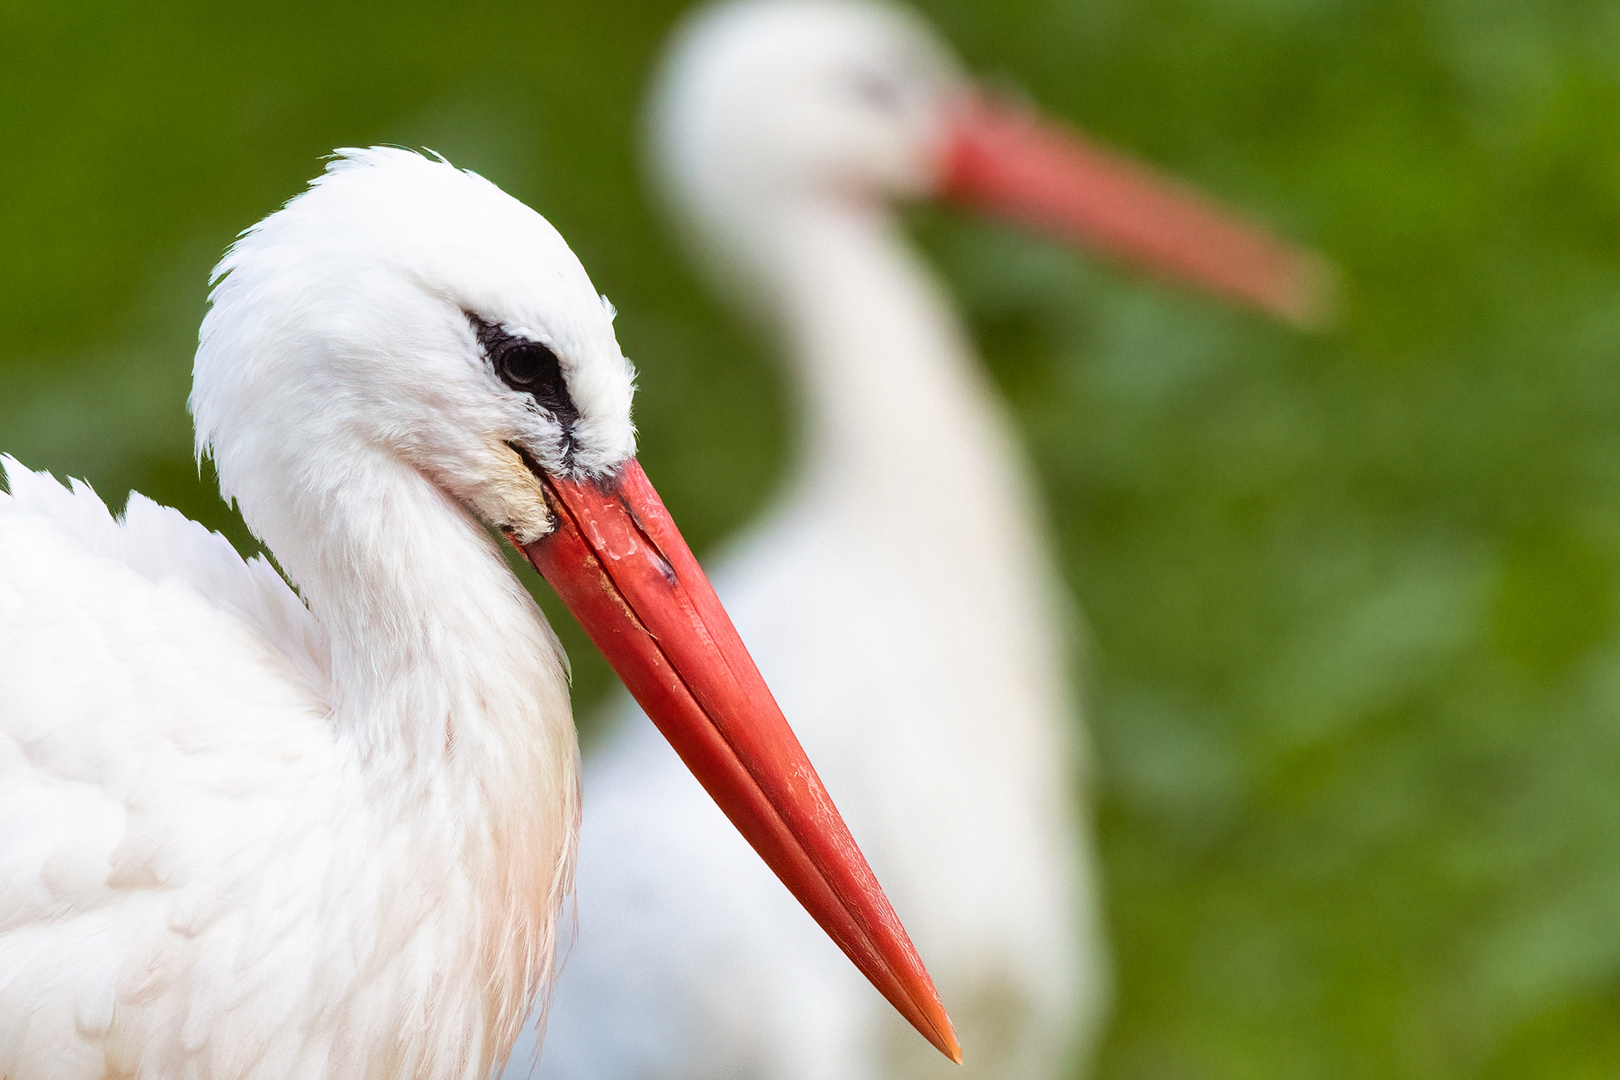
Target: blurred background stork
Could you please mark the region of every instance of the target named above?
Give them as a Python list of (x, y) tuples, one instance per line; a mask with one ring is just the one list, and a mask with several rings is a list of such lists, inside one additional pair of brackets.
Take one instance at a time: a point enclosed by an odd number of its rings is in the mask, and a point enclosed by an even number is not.
[[(709, 566), (740, 631), (931, 965), (966, 1055), (959, 1070), (914, 1049), (867, 986), (847, 974), (801, 913), (777, 897), (630, 700), (619, 694), (616, 724), (587, 758), (577, 874), (578, 937), (548, 1006), (542, 1080), (678, 1080), (682, 1078), (1060, 1080), (1089, 1061), (1104, 1020), (1110, 977), (1091, 834), (1086, 735), (1070, 687), (1069, 606), (1053, 569), (1026, 461), (948, 297), (902, 234), (897, 204), (929, 197), (1106, 246), (1128, 263), (1178, 268), (1185, 283), (1297, 320), (1320, 315), (1329, 276), (1320, 257), (1291, 249), (1134, 163), (1111, 156), (1023, 103), (1009, 107), (978, 88), (933, 29), (907, 8), (871, 0), (726, 0), (695, 12), (673, 33), (648, 99), (648, 170), (699, 260), (775, 341), (793, 378), (797, 446), (779, 498)], [(505, 1080), (531, 1076), (534, 1035), (517, 1043)]]
[[(980, 73), (998, 73), (1055, 113), (1332, 253), (1347, 274), (1345, 318), (1336, 334), (1309, 339), (1019, 234), (928, 209), (910, 223), (955, 296), (1031, 451), (1067, 578), (1089, 620), (1087, 688), (1116, 999), (1097, 1074), (1116, 1079), (1354, 1076), (1433, 1078), (1607, 1075), (1620, 1067), (1620, 159), (1620, 10), (1608, 1), (1104, 0), (1072, 4), (931, 0), (917, 5)], [(645, 202), (634, 135), (651, 64), (681, 5), (611, 1), (396, 3), (8, 5), (0, 16), (0, 441), (36, 468), (93, 475), (109, 497), (132, 485), (244, 540), (194, 471), (182, 403), (207, 266), (233, 229), (269, 211), (332, 145), (387, 141), (434, 146), (546, 209), (623, 312), (625, 352), (644, 363), (643, 459), (700, 553), (731, 534), (763, 506), (784, 466), (783, 387), (773, 361), (710, 297)], [(578, 712), (588, 716), (611, 676), (580, 662)]]

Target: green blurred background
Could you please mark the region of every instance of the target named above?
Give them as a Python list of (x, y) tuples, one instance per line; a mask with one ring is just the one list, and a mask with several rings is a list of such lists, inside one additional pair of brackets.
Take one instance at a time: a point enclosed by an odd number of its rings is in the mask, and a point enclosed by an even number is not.
[[(922, 5), (974, 66), (1109, 140), (1170, 168), (1328, 251), (1347, 272), (1347, 316), (1333, 333), (1307, 338), (1015, 234), (942, 214), (918, 213), (914, 229), (960, 298), (1035, 458), (1089, 638), (1084, 657), (1119, 1001), (1099, 1070), (1105, 1078), (1620, 1077), (1620, 4), (1507, 0), (930, 0)], [(298, 190), (332, 147), (387, 142), (430, 146), (489, 176), (552, 218), (617, 305), (624, 348), (641, 367), (642, 458), (700, 551), (744, 525), (781, 475), (789, 433), (779, 372), (696, 281), (646, 200), (637, 172), (637, 109), (652, 57), (681, 5), (672, 2), (40, 5), (0, 0), (0, 445), (34, 467), (87, 477), (117, 504), (132, 485), (250, 542), (192, 462), (184, 397), (208, 268), (234, 234)], [(603, 665), (571, 634), (585, 716), (608, 687)]]

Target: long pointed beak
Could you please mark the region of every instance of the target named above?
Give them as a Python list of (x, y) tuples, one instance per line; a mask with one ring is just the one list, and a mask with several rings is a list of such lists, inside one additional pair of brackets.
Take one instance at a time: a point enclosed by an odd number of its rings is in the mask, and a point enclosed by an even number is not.
[(885, 997), (936, 1047), (959, 1064), (961, 1050), (932, 982), (896, 915), (712, 589), (639, 464), (633, 459), (608, 482), (541, 476), (557, 526), (552, 533), (522, 548), (616, 670), (630, 692), (735, 826), (811, 915)]
[(1335, 301), (1335, 274), (1325, 258), (1280, 242), (1264, 229), (1221, 211), (1208, 201), (1147, 168), (1030, 112), (971, 94), (956, 112), (946, 139), (941, 185), (944, 198), (1098, 249), (1157, 272), (1248, 303), (1300, 326), (1320, 326), (1331, 318)]

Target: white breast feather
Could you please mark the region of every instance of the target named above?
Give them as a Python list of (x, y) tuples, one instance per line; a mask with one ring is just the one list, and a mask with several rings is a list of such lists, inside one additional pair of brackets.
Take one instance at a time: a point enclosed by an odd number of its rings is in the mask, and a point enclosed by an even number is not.
[[(3, 459), (12, 494), (0, 494), (0, 1075), (81, 1079), (130, 1074), (183, 1078), (476, 1076), (489, 1055), (480, 992), (429, 998), (430, 989), (469, 973), (439, 970), (443, 941), (467, 930), (451, 923), (474, 889), (457, 870), (454, 835), (425, 837), (396, 827), (401, 809), (366, 793), (347, 752), (334, 738), (319, 692), (327, 670), (323, 637), (291, 590), (264, 560), (243, 561), (223, 538), (137, 495), (122, 522), (83, 484), (68, 488)], [(403, 1021), (393, 1054), (368, 1055), (380, 1017)], [(370, 1044), (354, 1036), (373, 1026)]]

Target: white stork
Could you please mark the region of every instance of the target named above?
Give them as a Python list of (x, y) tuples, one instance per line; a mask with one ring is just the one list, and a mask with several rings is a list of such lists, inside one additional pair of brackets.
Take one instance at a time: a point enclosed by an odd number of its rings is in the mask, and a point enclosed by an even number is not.
[[(899, 199), (933, 194), (1050, 230), (1302, 321), (1320, 310), (1321, 266), (1112, 154), (972, 90), (937, 37), (906, 12), (857, 0), (746, 0), (705, 10), (680, 30), (657, 84), (651, 116), (653, 157), (663, 189), (722, 281), (784, 339), (804, 407), (795, 476), (780, 504), (718, 565), (719, 590), (931, 963), (961, 1036), (969, 1075), (1004, 1080), (1059, 1078), (1090, 1046), (1105, 1010), (1108, 964), (1083, 798), (1075, 783), (1077, 711), (1069, 690), (1062, 596), (1023, 457), (945, 294), (906, 244), (892, 208)], [(621, 721), (586, 766), (576, 945), (560, 978), (538, 1074), (545, 1080), (639, 1080), (734, 1076), (783, 1080), (883, 1080), (953, 1073), (909, 1047), (882, 1007), (779, 895), (626, 702)], [(533, 1051), (519, 1043), (507, 1080), (528, 1074)]]
[(579, 801), (565, 658), (539, 610), (503, 561), (491, 529), (506, 534), (552, 583), (726, 813), (851, 957), (944, 1050), (955, 1052), (949, 1025), (906, 937), (635, 457), (631, 370), (614, 337), (611, 311), (563, 240), (541, 217), (478, 177), (404, 150), (344, 150), (311, 188), (242, 236), (219, 267), (195, 362), (196, 443), (301, 597), (263, 559), (242, 560), (223, 538), (135, 494), (119, 519), (92, 493), (2, 459), (10, 494), (0, 493), (0, 1078), (22, 1080), (134, 1077), (170, 1080), (482, 1080), (505, 1060), (531, 1000), (549, 983), (560, 907), (571, 881)]

